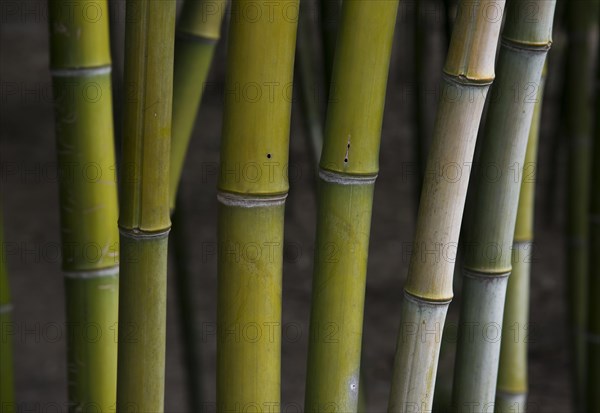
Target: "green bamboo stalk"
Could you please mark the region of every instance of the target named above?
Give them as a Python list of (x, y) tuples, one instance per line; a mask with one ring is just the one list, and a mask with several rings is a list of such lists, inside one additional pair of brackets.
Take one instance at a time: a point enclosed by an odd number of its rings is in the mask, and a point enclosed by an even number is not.
[[(68, 359), (69, 411), (108, 411), (115, 406), (117, 345), (111, 332), (117, 320), (118, 305), (117, 196), (113, 135), (111, 79), (111, 67), (107, 2), (87, 0), (76, 4), (66, 1), (49, 1), (50, 65), (53, 79), (55, 124), (59, 172), (62, 262), (65, 279), (68, 338)], [(92, 328), (98, 335), (97, 341), (87, 337)]]
[[(223, 136), (221, 147), (221, 170), (218, 186), (219, 215), (218, 220), (217, 381), (217, 411), (279, 410), (280, 402), (281, 335), (281, 310), (284, 206), (289, 186), (286, 172), (288, 164), (292, 84), (299, 0), (284, 0), (274, 5), (268, 0), (239, 0), (232, 3), (229, 37)], [(247, 13), (249, 7), (254, 7), (257, 13)]]
[(131, 93), (125, 103), (123, 142), (123, 156), (119, 222), (120, 234), (121, 262), (117, 396), (117, 411), (163, 412), (164, 406), (164, 395), (167, 249), (170, 224), (169, 211), (169, 158), (170, 148), (175, 15), (175, 0), (128, 0), (126, 14), (125, 69), (125, 83)]
[(543, 72), (538, 91), (529, 134), (524, 164), (518, 204), (512, 254), (512, 272), (508, 282), (504, 313), (495, 406), (495, 412), (526, 411), (528, 385), (527, 364), (527, 342), (524, 338), (529, 319), (529, 302), (531, 259), (533, 247), (535, 189), (536, 182), (538, 141), (545, 79)]
[(306, 412), (336, 411), (356, 412), (358, 407), (359, 381), (363, 315), (369, 238), (374, 186), (377, 175), (382, 122), (389, 66), (398, 2), (389, 0), (349, 1), (343, 3), (332, 81), (336, 84), (336, 93), (328, 108), (324, 146), (320, 162), (316, 251), (313, 284), (305, 407)]
[(576, 411), (584, 411), (586, 358), (585, 353), (585, 333), (587, 329), (587, 308), (589, 265), (589, 209), (591, 181), (592, 143), (592, 87), (595, 37), (598, 31), (597, 1), (571, 0), (566, 4), (568, 39), (565, 90), (566, 115), (565, 119), (568, 139), (567, 206), (567, 269), (568, 312), (573, 362), (573, 394)]
[[(3, 377), (0, 381), (0, 408), (3, 413), (13, 413), (17, 411), (17, 407), (15, 403), (14, 377), (13, 366), (13, 347), (12, 336), (3, 334), (0, 349), (0, 377)], [(12, 325), (12, 311), (13, 307), (11, 302), (4, 239), (4, 227), (2, 211), (0, 209), (0, 322), (1, 330), (4, 331)]]
[[(589, 316), (588, 323), (587, 345), (588, 357), (587, 384), (587, 407), (589, 412), (596, 413), (600, 412), (600, 370), (600, 301), (598, 297), (600, 293), (600, 270), (596, 262), (597, 256), (590, 254), (590, 276), (588, 306), (588, 312)], [(600, 252), (600, 133), (600, 63), (596, 69), (597, 73), (596, 86), (596, 107), (595, 134), (593, 162), (593, 172), (591, 186), (590, 243), (590, 251)]]
[(319, 0), (320, 4), (321, 26), (321, 30), (323, 54), (324, 75), (326, 91), (326, 96), (329, 96), (330, 90), (332, 86), (332, 82), (334, 59), (336, 48), (336, 43), (338, 35), (338, 28), (341, 17), (342, 0)]
[(227, 4), (226, 0), (186, 0), (183, 6), (177, 28), (175, 46), (174, 80), (173, 91), (173, 114), (172, 137), (170, 168), (170, 204), (172, 210), (175, 206), (176, 196), (184, 164), (185, 158), (210, 67), (212, 62), (215, 48), (220, 37), (221, 25)]
[(472, 162), (476, 138), (487, 92), (494, 77), (494, 61), (501, 19), (489, 19), (485, 12), (491, 10), (502, 16), (504, 1), (473, 1), (463, 0), (459, 4), (459, 13), (455, 24), (442, 79), (443, 83), (420, 202), (416, 234), (404, 293), (389, 405), (389, 412), (431, 411), (442, 333), (448, 305), (452, 297), (452, 284), (454, 267), (453, 252), (458, 242), (469, 177), (468, 165)]
[[(498, 76), (494, 87), (496, 94), (490, 106), (481, 145), (480, 161), (476, 168), (477, 180), (474, 188), (472, 213), (467, 217), (463, 287), (453, 394), (453, 411), (488, 411), (494, 404), (497, 380), (501, 331), (507, 282), (512, 268), (512, 249), (520, 188), (528, 138), (545, 58), (550, 47), (555, 4), (554, 0), (537, 0), (527, 3), (509, 0), (497, 67)], [(529, 19), (524, 8), (532, 5), (537, 11), (536, 20)]]

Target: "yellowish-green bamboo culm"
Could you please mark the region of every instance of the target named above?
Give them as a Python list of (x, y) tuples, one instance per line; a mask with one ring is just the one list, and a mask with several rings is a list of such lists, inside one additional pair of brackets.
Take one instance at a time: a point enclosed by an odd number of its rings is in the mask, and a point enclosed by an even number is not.
[[(472, 161), (478, 129), (488, 89), (494, 78), (494, 60), (505, 1), (474, 1), (461, 0), (444, 69), (437, 116), (420, 201), (416, 232), (406, 285), (404, 291), (390, 397), (388, 410), (392, 412), (431, 411), (443, 328), (448, 306), (453, 296), (452, 287), (455, 251), (457, 246), (469, 178), (469, 166)], [(488, 12), (493, 10), (496, 18), (489, 18)]]
[[(281, 321), (284, 207), (289, 186), (287, 176), (294, 59), (299, 0), (284, 0), (275, 4), (267, 0), (238, 0), (233, 2), (230, 22), (223, 129), (218, 190), (218, 243), (217, 352), (217, 411), (280, 411)], [(248, 12), (251, 7), (256, 13)]]
[(388, 73), (398, 2), (386, 0), (356, 1), (343, 1), (332, 79), (336, 87), (328, 108), (324, 144), (320, 162), (319, 176), (316, 250), (313, 277), (309, 346), (305, 406), (305, 412), (339, 411), (344, 412), (356, 412), (358, 406), (360, 366), (368, 250), (374, 187), (379, 168), (379, 152)]
[(183, 5), (176, 31), (174, 67), (172, 135), (170, 170), (170, 207), (174, 210), (177, 191), (183, 168), (186, 154), (205, 86), (206, 79), (213, 59), (215, 47), (220, 37), (221, 25), (227, 4), (226, 0), (186, 0)]
[[(3, 377), (0, 381), (0, 405), (3, 412), (10, 413), (14, 413), (18, 410), (15, 401), (15, 396), (13, 370), (13, 347), (12, 336), (7, 334), (2, 334), (2, 339), (0, 343), (0, 377)], [(7, 265), (5, 253), (4, 230), (2, 211), (0, 208), (0, 329), (3, 331), (12, 325), (12, 311), (13, 307), (11, 302), (9, 284)]]
[[(68, 383), (69, 411), (108, 411), (115, 406), (116, 393), (117, 345), (114, 332), (118, 311), (118, 261), (117, 192), (113, 133), (111, 79), (111, 62), (109, 46), (109, 28), (107, 2), (88, 0), (76, 3), (56, 0), (49, 3), (50, 62), (54, 93), (54, 108), (59, 176), (62, 255), (62, 268), (65, 276), (66, 314), (68, 330)], [(97, 340), (89, 336), (91, 330), (96, 332)]]
[(575, 411), (584, 411), (586, 364), (586, 342), (585, 338), (587, 327), (589, 259), (589, 211), (591, 180), (593, 111), (592, 113), (593, 67), (595, 48), (595, 39), (598, 33), (598, 18), (597, 7), (598, 1), (570, 0), (566, 4), (568, 39), (566, 55), (565, 100), (566, 109), (565, 118), (567, 137), (567, 200), (566, 245), (567, 251), (566, 280), (568, 295), (568, 326), (571, 336), (570, 343), (572, 351), (573, 379), (572, 383)]
[(512, 272), (509, 278), (508, 282), (504, 312), (495, 407), (495, 412), (509, 412), (517, 410), (525, 413), (527, 401), (528, 383), (527, 352), (530, 292), (530, 277), (533, 252), (534, 214), (538, 143), (545, 77), (543, 72), (538, 90), (527, 145), (520, 190), (516, 220), (512, 254)]
[[(473, 207), (467, 223), (463, 272), (463, 293), (459, 326), (453, 392), (453, 407), (456, 412), (487, 411), (493, 407), (495, 399), (506, 288), (512, 265), (512, 249), (519, 196), (528, 138), (545, 59), (550, 47), (555, 4), (554, 0), (536, 0), (526, 3), (509, 0), (497, 67), (497, 77), (494, 86), (495, 95), (490, 105), (482, 140), (480, 158), (474, 172), (476, 176), (473, 197)], [(513, 408), (523, 400), (520, 394), (501, 393), (500, 397)], [(529, 19), (523, 8), (527, 5), (535, 5), (536, 19)], [(518, 331), (524, 330), (525, 325), (517, 325)]]
[(164, 395), (167, 257), (168, 232), (170, 227), (169, 188), (169, 156), (170, 150), (175, 17), (175, 0), (128, 0), (126, 13), (125, 56), (125, 84), (129, 93), (124, 106), (123, 150), (121, 173), (119, 229), (120, 233), (121, 267), (119, 307), (118, 346), (117, 411), (163, 412), (164, 406)]
[[(600, 411), (600, 369), (600, 303), (598, 299), (600, 292), (600, 267), (596, 263), (597, 257), (594, 253), (589, 255), (590, 267), (588, 313), (587, 355), (588, 359), (587, 380), (587, 411), (596, 413)], [(600, 93), (600, 63), (596, 69), (597, 73), (596, 84), (596, 107), (595, 130), (593, 161), (593, 169), (591, 183), (590, 234), (590, 251), (600, 251)]]

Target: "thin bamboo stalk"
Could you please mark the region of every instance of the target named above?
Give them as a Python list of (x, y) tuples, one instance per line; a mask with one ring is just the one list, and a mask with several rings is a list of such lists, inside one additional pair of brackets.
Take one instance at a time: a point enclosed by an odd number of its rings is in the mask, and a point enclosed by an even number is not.
[(170, 169), (170, 203), (172, 211), (175, 206), (176, 196), (184, 164), (185, 158), (203, 93), (216, 46), (220, 37), (221, 25), (227, 5), (227, 0), (186, 0), (183, 6), (177, 28), (175, 46), (174, 80), (173, 91), (173, 115)]
[(593, 66), (595, 50), (595, 41), (598, 31), (597, 1), (573, 0), (566, 4), (568, 39), (565, 90), (567, 142), (568, 169), (567, 174), (567, 215), (566, 232), (567, 266), (566, 270), (568, 299), (569, 327), (571, 338), (573, 365), (573, 394), (576, 411), (584, 411), (585, 390), (586, 350), (585, 334), (587, 329), (589, 258), (589, 213), (592, 153), (591, 149), (593, 121), (592, 103)]
[(313, 281), (305, 407), (306, 412), (336, 411), (356, 412), (358, 405), (363, 314), (369, 238), (374, 186), (378, 171), (378, 161), (385, 96), (398, 2), (386, 0), (356, 1), (344, 1), (332, 76), (336, 93), (328, 108), (323, 152), (320, 160), (316, 250)]
[(486, 11), (492, 10), (502, 16), (504, 1), (473, 1), (463, 0), (459, 4), (459, 9), (444, 69), (443, 81), (432, 142), (420, 202), (416, 233), (402, 305), (389, 406), (389, 412), (431, 411), (442, 333), (448, 305), (452, 297), (452, 283), (454, 268), (453, 252), (457, 246), (469, 178), (468, 167), (472, 161), (476, 138), (487, 92), (494, 77), (494, 62), (501, 22), (501, 18), (489, 19)]
[(289, 186), (286, 172), (288, 164), (292, 84), (299, 0), (285, 0), (274, 5), (268, 0), (239, 0), (232, 3), (229, 37), (223, 136), (221, 147), (221, 170), (218, 186), (218, 241), (217, 362), (217, 411), (280, 410), (281, 327), (281, 310), (284, 206)]
[[(550, 47), (555, 0), (536, 0), (530, 3), (508, 2), (506, 24), (503, 33), (497, 68), (498, 77), (494, 86), (495, 98), (491, 103), (482, 139), (480, 161), (476, 168), (477, 179), (473, 195), (473, 205), (466, 232), (463, 289), (453, 392), (453, 406), (455, 411), (486, 411), (493, 406), (496, 389), (501, 339), (501, 331), (507, 282), (512, 268), (512, 249), (520, 188), (527, 143), (542, 72), (547, 53)], [(525, 7), (532, 5), (537, 11), (535, 22), (528, 18)]]
[(527, 364), (527, 342), (526, 337), (529, 318), (529, 302), (531, 259), (533, 247), (535, 188), (537, 168), (537, 158), (539, 131), (543, 99), (543, 94), (545, 79), (545, 72), (541, 78), (533, 113), (523, 168), (516, 220), (512, 254), (512, 272), (508, 282), (503, 322), (496, 397), (495, 411), (499, 413), (513, 411), (526, 412), (528, 383)]
[[(600, 299), (600, 268), (596, 263), (598, 257), (594, 254), (590, 254), (590, 275), (588, 309), (589, 318), (588, 323), (587, 346), (588, 356), (587, 385), (587, 408), (589, 412), (596, 413), (600, 412), (600, 370)], [(597, 73), (596, 86), (596, 110), (593, 164), (593, 171), (591, 183), (590, 245), (590, 251), (600, 252), (600, 63), (596, 69)]]
[(338, 27), (340, 23), (341, 16), (342, 0), (317, 0), (320, 2), (321, 30), (323, 53), (324, 76), (326, 89), (326, 96), (328, 96), (332, 83), (333, 68), (336, 49), (336, 43), (338, 35)]
[(164, 393), (167, 255), (168, 234), (170, 226), (169, 209), (169, 156), (170, 150), (175, 14), (175, 0), (128, 0), (126, 14), (125, 81), (130, 94), (125, 104), (123, 142), (123, 155), (119, 225), (120, 231), (121, 269), (119, 309), (119, 321), (117, 411), (163, 412), (164, 406)]
[[(111, 331), (117, 321), (118, 303), (118, 258), (117, 195), (112, 113), (111, 68), (107, 1), (88, 1), (75, 4), (68, 1), (49, 1), (50, 64), (53, 81), (55, 125), (59, 172), (61, 236), (66, 298), (66, 312), (68, 331), (68, 357), (69, 411), (107, 411), (115, 406), (117, 346)], [(98, 332), (98, 340), (88, 339), (88, 331), (93, 328)]]
[[(13, 346), (12, 337), (7, 334), (2, 334), (0, 350), (0, 377), (3, 377), (0, 381), (0, 404), (2, 412), (13, 413), (17, 411), (17, 407), (15, 401), (15, 397), (13, 363)], [(11, 302), (9, 284), (7, 265), (5, 253), (4, 232), (4, 225), (2, 212), (0, 208), (0, 326), (3, 331), (12, 325), (12, 311), (13, 307)]]

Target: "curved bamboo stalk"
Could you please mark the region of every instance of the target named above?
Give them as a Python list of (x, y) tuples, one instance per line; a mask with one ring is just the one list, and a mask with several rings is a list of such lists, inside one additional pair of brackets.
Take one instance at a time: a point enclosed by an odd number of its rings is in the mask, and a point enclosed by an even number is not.
[(328, 108), (324, 145), (320, 163), (316, 251), (314, 267), (305, 405), (305, 412), (339, 411), (356, 413), (358, 405), (363, 314), (369, 238), (374, 186), (378, 171), (378, 161), (385, 96), (398, 2), (386, 0), (344, 1), (333, 72), (336, 93)]
[(486, 12), (492, 10), (502, 16), (504, 1), (473, 1), (461, 0), (446, 61), (437, 116), (420, 202), (416, 233), (403, 300), (389, 406), (389, 412), (431, 411), (443, 327), (449, 302), (452, 298), (452, 283), (454, 267), (453, 252), (457, 246), (469, 177), (468, 168), (472, 161), (476, 138), (487, 92), (494, 77), (494, 62), (501, 18), (489, 19)]
[(496, 397), (495, 411), (499, 413), (513, 411), (526, 412), (528, 384), (527, 365), (527, 342), (524, 337), (526, 333), (529, 319), (529, 301), (531, 261), (533, 246), (535, 187), (537, 170), (537, 156), (540, 120), (541, 116), (545, 77), (543, 72), (538, 91), (530, 128), (524, 164), (518, 204), (512, 254), (512, 272), (508, 282), (503, 322)]
[[(217, 381), (217, 411), (279, 410), (280, 404), (281, 330), (281, 306), (284, 206), (289, 186), (286, 173), (288, 164), (292, 83), (299, 0), (285, 0), (274, 5), (268, 0), (239, 0), (232, 3), (231, 23), (229, 36), (225, 107), (221, 151), (221, 170), (218, 186), (219, 215), (218, 220)], [(256, 13), (247, 13), (248, 7), (255, 7)]]
[(589, 1), (574, 0), (566, 2), (567, 28), (569, 33), (568, 42), (565, 86), (566, 124), (568, 145), (567, 200), (567, 221), (566, 226), (568, 311), (573, 363), (573, 390), (575, 410), (584, 411), (585, 390), (586, 350), (585, 334), (587, 327), (589, 260), (589, 212), (592, 153), (591, 149), (593, 121), (592, 103), (593, 66), (595, 50), (595, 38), (598, 32), (597, 0)]
[[(545, 58), (550, 47), (555, 0), (537, 0), (529, 3), (509, 2), (497, 68), (498, 77), (494, 86), (495, 98), (491, 103), (481, 145), (480, 161), (476, 168), (477, 177), (474, 193), (472, 213), (469, 217), (466, 234), (463, 289), (453, 392), (453, 411), (486, 411), (493, 405), (496, 391), (501, 332), (507, 281), (511, 271), (512, 249), (523, 166), (531, 123)], [(533, 5), (537, 11), (535, 22), (529, 19), (523, 8)]]
[[(111, 332), (117, 320), (118, 304), (118, 260), (117, 193), (113, 133), (111, 81), (111, 67), (107, 2), (89, 0), (74, 4), (68, 1), (49, 1), (50, 64), (53, 81), (55, 125), (59, 171), (61, 234), (63, 262), (62, 267), (65, 277), (67, 324), (69, 330), (68, 347), (69, 411), (108, 411), (115, 406), (117, 345)], [(91, 328), (97, 329), (99, 336), (98, 340), (90, 340), (85, 333)]]
[(213, 58), (215, 47), (220, 37), (221, 25), (227, 5), (226, 0), (188, 0), (184, 2), (176, 32), (174, 70), (172, 137), (170, 167), (170, 204), (172, 211), (175, 207), (176, 195), (180, 180), (188, 147), (205, 86), (206, 80)]
[[(13, 365), (13, 344), (11, 336), (3, 334), (0, 349), (0, 376), (3, 380), (0, 380), (0, 404), (3, 412), (11, 413), (17, 411), (15, 400)], [(9, 283), (6, 258), (5, 253), (4, 230), (2, 211), (0, 208), (0, 324), (3, 330), (12, 324), (12, 310), (13, 308), (10, 297)]]
[[(600, 301), (598, 297), (600, 293), (600, 268), (596, 263), (597, 255), (590, 254), (590, 277), (588, 307), (589, 318), (588, 323), (587, 345), (588, 357), (587, 386), (587, 408), (589, 412), (600, 412), (600, 370)], [(596, 110), (593, 164), (593, 173), (591, 183), (591, 188), (590, 241), (590, 251), (600, 252), (600, 133), (600, 63), (597, 67), (596, 92)]]
[(164, 408), (164, 393), (167, 247), (170, 224), (169, 211), (169, 166), (175, 14), (175, 0), (128, 0), (126, 9), (125, 80), (129, 95), (125, 103), (123, 143), (123, 156), (119, 221), (121, 258), (121, 277), (120, 282), (117, 411), (134, 411), (162, 412)]

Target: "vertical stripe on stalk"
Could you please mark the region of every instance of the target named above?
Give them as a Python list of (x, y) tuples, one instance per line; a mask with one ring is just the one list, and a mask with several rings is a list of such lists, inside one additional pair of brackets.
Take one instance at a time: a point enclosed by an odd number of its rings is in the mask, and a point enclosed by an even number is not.
[(0, 381), (0, 405), (5, 412), (10, 413), (16, 412), (17, 408), (15, 401), (13, 359), (13, 347), (12, 336), (3, 332), (12, 325), (12, 305), (10, 299), (9, 284), (6, 257), (5, 255), (4, 226), (2, 212), (0, 207), (0, 329), (2, 332), (2, 337), (0, 349), (0, 377), (3, 377)]
[(485, 128), (482, 138), (480, 161), (476, 167), (477, 180), (473, 190), (473, 207), (468, 219), (465, 246), (464, 279), (453, 393), (454, 411), (487, 411), (494, 405), (500, 350), (500, 340), (507, 283), (512, 267), (512, 249), (523, 165), (534, 108), (546, 55), (550, 47), (555, 1), (537, 0), (532, 3), (538, 12), (536, 21), (529, 20), (523, 11), (526, 4), (516, 1), (509, 2), (497, 67), (497, 78)]
[[(74, 2), (65, 1), (49, 1), (50, 63), (53, 80), (55, 125), (59, 174), (62, 256), (65, 276), (66, 313), (69, 330), (68, 347), (69, 410), (107, 410), (115, 406), (117, 345), (111, 332), (117, 320), (118, 300), (118, 255), (117, 196), (112, 114), (111, 65), (109, 48), (108, 11), (106, 1), (90, 1)], [(95, 328), (98, 340), (92, 340), (86, 335)]]
[(218, 196), (219, 206), (218, 231), (217, 374), (217, 411), (278, 411), (280, 407), (281, 328), (281, 302), (283, 247), (284, 203), (288, 188), (287, 177), (293, 71), (299, 0), (274, 2), (267, 0), (240, 0), (232, 2), (228, 50), (228, 64), (225, 89), (225, 103)]
[(356, 1), (350, 0), (343, 3), (333, 68), (331, 98), (328, 108), (324, 143), (320, 163), (318, 198), (317, 234), (312, 291), (310, 332), (305, 404), (305, 412), (331, 411), (356, 412), (358, 407), (360, 367), (365, 290), (374, 185), (377, 177), (382, 123), (389, 66), (398, 2), (386, 0)]
[(174, 0), (128, 0), (126, 12), (125, 57), (125, 84), (129, 92), (124, 107), (124, 117), (120, 216), (119, 217), (121, 261), (120, 294), (119, 301), (117, 411), (163, 412), (164, 398), (167, 250), (170, 223), (169, 210), (169, 171), (175, 16), (176, 4)]
[[(431, 331), (441, 331), (449, 302), (452, 298), (452, 281), (457, 247), (474, 149), (481, 116), (489, 87), (494, 78), (494, 63), (504, 1), (464, 1), (459, 2), (459, 8), (446, 60), (432, 142), (425, 172), (415, 236), (402, 309), (389, 405), (389, 412), (431, 411), (441, 342), (440, 337), (427, 333)], [(413, 327), (417, 329), (410, 337), (403, 333)]]

